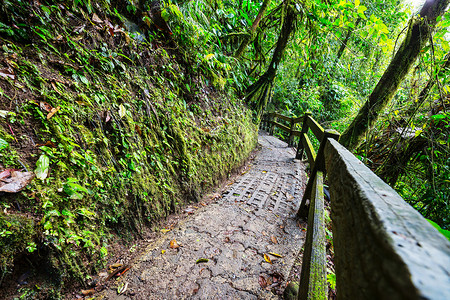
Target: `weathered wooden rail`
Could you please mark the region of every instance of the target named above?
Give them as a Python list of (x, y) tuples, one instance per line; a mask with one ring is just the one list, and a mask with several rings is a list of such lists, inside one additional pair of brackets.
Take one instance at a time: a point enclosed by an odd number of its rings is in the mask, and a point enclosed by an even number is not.
[[(294, 145), (294, 137), (299, 137), (296, 158), (300, 159), (305, 152), (310, 166), (310, 177), (298, 213), (298, 217), (308, 217), (308, 227), (303, 256), (301, 276), (298, 299), (327, 299), (327, 289), (326, 248), (323, 182), (327, 172), (330, 191), (330, 200), (338, 299), (450, 299), (450, 242), (392, 189), (338, 142), (339, 134), (335, 131), (323, 129), (308, 113), (298, 118), (290, 118), (277, 113), (265, 114), (262, 120), (262, 127), (273, 134), (275, 126), (289, 134), (288, 142), (290, 147)], [(308, 135), (309, 129), (321, 144), (316, 154)], [(301, 131), (296, 130), (296, 124), (301, 124)], [(281, 124), (278, 120), (286, 121), (289, 126)]]

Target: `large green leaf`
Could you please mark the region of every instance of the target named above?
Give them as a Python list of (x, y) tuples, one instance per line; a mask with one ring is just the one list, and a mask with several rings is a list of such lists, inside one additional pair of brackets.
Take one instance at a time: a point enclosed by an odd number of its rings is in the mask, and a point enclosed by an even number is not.
[(0, 150), (6, 149), (8, 146), (9, 145), (8, 142), (1, 138), (0, 139)]
[(36, 167), (37, 167), (35, 171), (36, 177), (42, 180), (43, 180), (47, 177), (49, 170), (50, 161), (49, 157), (44, 154), (42, 154), (39, 159), (36, 163)]

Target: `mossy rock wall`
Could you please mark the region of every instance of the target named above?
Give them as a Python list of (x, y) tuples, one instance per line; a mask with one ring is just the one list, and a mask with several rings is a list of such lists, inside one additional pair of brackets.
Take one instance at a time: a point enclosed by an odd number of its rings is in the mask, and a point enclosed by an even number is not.
[[(3, 275), (11, 271), (14, 257), (24, 252), (52, 253), (52, 264), (59, 270), (61, 279), (76, 277), (83, 281), (86, 275), (98, 269), (108, 256), (108, 243), (116, 232), (123, 237), (138, 234), (143, 227), (154, 224), (181, 205), (197, 200), (243, 162), (257, 143), (257, 130), (251, 119), (251, 114), (235, 96), (209, 84), (209, 78), (198, 69), (195, 77), (182, 50), (165, 50), (162, 46), (131, 40), (127, 34), (115, 34), (92, 22), (92, 17), (80, 7), (71, 13), (77, 17), (72, 20), (61, 6), (54, 5), (40, 10), (44, 19), (49, 8), (53, 20), (62, 20), (31, 26), (26, 41), (5, 36), (0, 51), (1, 68), (11, 68), (14, 77), (0, 77), (0, 110), (8, 113), (0, 119), (0, 138), (8, 144), (0, 152), (0, 171), (10, 168), (34, 170), (37, 174), (37, 161), (50, 161), (42, 167), (48, 172), (42, 179), (36, 178), (20, 193), (0, 195), (0, 259)], [(87, 260), (92, 262), (92, 268), (82, 270), (78, 265)], [(106, 13), (100, 9), (97, 13), (103, 20), (107, 18)], [(82, 24), (86, 24), (80, 34), (75, 30)], [(110, 17), (111, 24), (118, 20)]]

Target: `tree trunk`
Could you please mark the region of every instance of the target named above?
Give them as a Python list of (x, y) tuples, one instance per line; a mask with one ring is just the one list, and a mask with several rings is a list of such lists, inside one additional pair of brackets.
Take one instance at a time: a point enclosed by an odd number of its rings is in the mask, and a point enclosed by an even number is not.
[(273, 53), (272, 59), (266, 72), (254, 83), (248, 87), (247, 92), (246, 100), (256, 112), (259, 119), (266, 106), (272, 89), (273, 81), (276, 75), (277, 68), (281, 61), (284, 52), (292, 32), (294, 31), (296, 18), (296, 13), (294, 9), (290, 4), (290, 1), (286, 1), (286, 14), (278, 40), (276, 47)]
[(414, 17), (412, 18), (405, 38), (395, 56), (365, 104), (360, 110), (354, 120), (341, 136), (340, 140), (341, 144), (350, 149), (355, 148), (364, 137), (368, 130), (373, 126), (380, 114), (392, 98), (397, 90), (401, 82), (407, 74), (410, 68), (414, 63), (419, 54), (420, 50), (425, 46), (431, 35), (434, 27), (437, 22), (437, 17), (442, 16), (450, 0), (427, 0), (421, 10), (420, 17)]
[(238, 58), (242, 55), (250, 42), (254, 39), (256, 31), (258, 27), (259, 23), (267, 10), (270, 4), (271, 0), (264, 0), (264, 1), (254, 21), (250, 30), (250, 34), (246, 35), (239, 48), (235, 54), (235, 57)]
[(360, 19), (359, 17), (355, 23), (355, 27), (353, 28), (349, 28), (346, 35), (345, 39), (341, 42), (341, 45), (337, 53), (336, 60), (335, 58), (334, 65), (339, 61), (342, 56), (350, 38), (354, 30), (356, 30), (357, 27), (361, 21), (361, 17)]

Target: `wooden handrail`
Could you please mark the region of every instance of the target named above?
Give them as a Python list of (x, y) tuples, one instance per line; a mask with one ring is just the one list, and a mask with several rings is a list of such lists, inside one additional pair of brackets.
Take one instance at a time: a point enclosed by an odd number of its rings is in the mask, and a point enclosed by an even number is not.
[[(293, 144), (293, 137), (299, 137), (296, 158), (300, 159), (305, 151), (310, 167), (310, 176), (297, 216), (308, 217), (308, 226), (307, 237), (305, 242), (298, 299), (326, 299), (327, 292), (323, 182), (327, 171), (329, 175), (330, 197), (338, 297), (344, 299), (450, 299), (450, 242), (424, 219), (419, 213), (410, 206), (390, 187), (365, 166), (352, 154), (338, 143), (339, 133), (332, 130), (325, 130), (307, 113), (302, 117), (292, 119), (274, 112), (263, 117), (263, 126), (272, 133), (276, 126), (289, 133), (289, 145)], [(321, 144), (316, 154), (308, 136), (309, 129)], [(275, 122), (277, 118), (290, 123), (290, 127)], [(302, 123), (301, 131), (295, 130), (293, 124)]]

